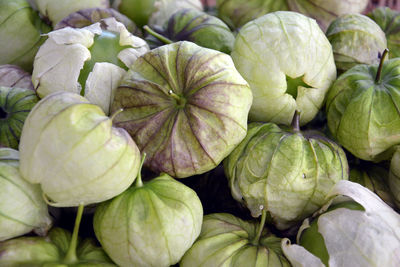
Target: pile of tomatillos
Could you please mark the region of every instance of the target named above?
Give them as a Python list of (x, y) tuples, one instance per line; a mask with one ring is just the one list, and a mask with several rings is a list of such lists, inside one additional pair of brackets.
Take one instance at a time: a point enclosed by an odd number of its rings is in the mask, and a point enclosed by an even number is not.
[(387, 7), (379, 7), (367, 12), (368, 0), (219, 0), (211, 7), (198, 0), (0, 0), (0, 266), (262, 266), (340, 267), (347, 266), (400, 266), (400, 63), (400, 12)]

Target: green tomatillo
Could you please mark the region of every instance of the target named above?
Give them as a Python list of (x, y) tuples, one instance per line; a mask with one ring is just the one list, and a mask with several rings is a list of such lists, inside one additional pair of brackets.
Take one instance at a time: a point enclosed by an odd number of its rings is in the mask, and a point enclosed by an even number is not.
[(346, 14), (335, 19), (329, 26), (326, 32), (327, 37), (332, 46), (336, 66), (339, 72), (345, 71), (358, 64), (370, 64), (379, 63), (379, 55), (387, 46), (387, 42), (385, 34), (379, 26), (371, 19), (365, 15), (357, 14)]
[[(40, 186), (31, 184), (22, 178), (19, 172), (19, 155), (18, 151), (8, 148), (0, 148), (0, 241), (2, 241), (12, 238), (34, 231), (38, 234), (45, 235), (52, 225), (52, 220), (48, 212), (47, 205), (42, 197), (42, 193)], [(1, 246), (0, 242), (0, 260), (2, 258)], [(0, 265), (3, 266), (0, 261)]]
[(281, 230), (286, 229), (298, 223), (318, 210), (325, 202), (326, 195), (339, 180), (348, 179), (349, 170), (346, 156), (341, 147), (318, 132), (312, 131), (299, 131), (299, 115), (296, 111), (291, 128), (281, 127), (273, 123), (253, 123), (249, 124), (247, 136), (227, 158), (224, 162), (224, 166), (233, 197), (247, 206), (253, 217), (259, 217), (261, 213), (260, 206), (265, 207), (276, 227)]
[(201, 11), (194, 9), (183, 9), (174, 13), (163, 27), (163, 28), (155, 32), (146, 26), (145, 29), (149, 31), (151, 35), (146, 39), (152, 46), (159, 46), (168, 43), (187, 40), (204, 47), (214, 49), (229, 54), (231, 52), (235, 38), (228, 26), (218, 18)]
[(50, 205), (67, 207), (101, 202), (111, 198), (121, 193), (131, 185), (135, 179), (139, 169), (140, 155), (138, 148), (126, 131), (112, 126), (112, 118), (107, 117), (99, 106), (92, 104), (82, 96), (68, 92), (57, 92), (44, 97), (30, 112), (23, 127), (19, 148), (20, 152), (20, 171), (23, 178), (32, 183), (40, 185)]
[(18, 149), (19, 142), (23, 125), (29, 113), (39, 100), (35, 93), (35, 91), (27, 88), (9, 87), (0, 86), (0, 146), (9, 147), (14, 149)]
[(155, 9), (149, 18), (148, 24), (153, 27), (154, 26), (163, 26), (170, 18), (174, 13), (180, 10), (185, 9), (195, 9), (201, 11), (203, 10), (202, 0), (156, 0), (154, 5)]
[(290, 264), (285, 257), (280, 247), (281, 239), (272, 234), (267, 228), (264, 228), (266, 213), (264, 212), (260, 222), (252, 221), (244, 221), (232, 215), (225, 213), (217, 213), (206, 215), (204, 218), (201, 232), (199, 237), (193, 245), (185, 254), (180, 263), (180, 267), (217, 266), (225, 267), (232, 266), (243, 266), (254, 267), (258, 266), (271, 267), (289, 267)]
[(252, 121), (272, 122), (289, 125), (296, 109), (301, 112), (300, 123), (303, 125), (312, 120), (323, 105), (326, 94), (330, 86), (336, 78), (336, 69), (331, 45), (325, 35), (314, 20), (296, 12), (282, 11), (270, 13), (251, 21), (242, 27), (237, 35), (231, 55), (238, 71), (249, 82), (253, 95), (253, 103), (248, 117)]
[(388, 7), (381, 6), (376, 8), (369, 13), (367, 15), (379, 25), (384, 32), (386, 36), (388, 49), (389, 49), (391, 53), (391, 57), (400, 57), (400, 11), (392, 9)]
[(394, 197), (391, 191), (393, 187), (389, 185), (389, 168), (388, 168), (382, 164), (374, 164), (370, 162), (363, 162), (359, 164), (350, 168), (349, 181), (356, 182), (367, 188), (376, 194), (387, 204), (393, 208), (396, 206)]
[(83, 211), (83, 206), (80, 206), (77, 213), (73, 232), (72, 234), (68, 231), (61, 228), (52, 228), (47, 236), (43, 237), (22, 237), (10, 240), (0, 243), (0, 266), (18, 266), (41, 267), (45, 266), (98, 267), (109, 267), (116, 266), (109, 258), (101, 247), (96, 246), (95, 240), (91, 239), (79, 240), (78, 235), (79, 227)]
[(247, 118), (252, 99), (251, 91), (247, 83), (237, 71), (229, 55), (215, 50), (201, 47), (191, 42), (183, 41), (155, 48), (138, 59), (124, 77), (116, 91), (114, 101), (112, 105), (112, 111), (123, 109), (115, 118), (115, 125), (125, 128), (131, 135), (141, 151), (147, 154), (145, 165), (158, 173), (164, 172), (176, 178), (182, 178), (206, 172), (216, 167), (239, 143), (245, 137), (247, 130)]
[(289, 7), (289, 10), (301, 13), (316, 20), (323, 31), (326, 31), (331, 22), (339, 16), (346, 14), (353, 14), (362, 13), (366, 8), (369, 2), (368, 0), (349, 0), (343, 1), (339, 0), (286, 0)]
[(114, 92), (122, 76), (133, 62), (141, 55), (149, 49), (145, 41), (140, 38), (135, 36), (128, 32), (123, 24), (111, 17), (102, 20), (99, 22), (83, 28), (63, 28), (49, 33), (46, 41), (40, 48), (35, 58), (32, 77), (33, 83), (39, 97), (43, 97), (53, 92), (62, 91), (66, 91), (76, 93), (86, 97), (90, 102), (99, 105), (108, 116), (109, 108), (113, 98)]
[(147, 1), (139, 0), (113, 0), (112, 7), (127, 16), (131, 19), (140, 27), (150, 23), (151, 27), (156, 25), (161, 26), (177, 11), (181, 9), (189, 8), (193, 8), (199, 10), (203, 9), (201, 0), (145, 0)]
[(83, 9), (90, 8), (109, 8), (109, 0), (34, 0), (37, 8), (45, 19), (51, 22), (54, 27), (57, 23), (70, 14)]
[(119, 266), (151, 266), (166, 267), (176, 264), (191, 246), (200, 233), (203, 217), (202, 205), (195, 191), (166, 174), (161, 175), (147, 182), (143, 183), (139, 172), (138, 178), (133, 186), (115, 198), (98, 206), (96, 210), (93, 223), (96, 236), (107, 253)]
[(400, 143), (400, 119), (398, 106), (400, 105), (399, 91), (400, 89), (400, 81), (398, 77), (400, 73), (400, 58), (395, 58), (385, 61), (387, 50), (382, 55), (380, 64), (364, 65), (358, 65), (350, 69), (341, 75), (339, 77), (331, 87), (327, 96), (326, 103), (327, 122), (330, 131), (336, 140), (345, 148), (355, 156), (361, 159), (371, 161), (379, 161), (391, 158), (393, 146)]
[(238, 29), (250, 21), (268, 13), (278, 11), (288, 10), (287, 0), (217, 0), (216, 3), (217, 13), (218, 17), (222, 19), (231, 29), (236, 30)]
[(0, 65), (7, 64), (11, 64), (20, 66), (25, 70), (31, 72), (34, 58), (39, 48), (46, 39), (42, 34), (49, 32), (51, 28), (41, 20), (38, 13), (34, 10), (32, 8), (27, 0), (0, 0), (0, 45), (1, 49), (0, 54)]

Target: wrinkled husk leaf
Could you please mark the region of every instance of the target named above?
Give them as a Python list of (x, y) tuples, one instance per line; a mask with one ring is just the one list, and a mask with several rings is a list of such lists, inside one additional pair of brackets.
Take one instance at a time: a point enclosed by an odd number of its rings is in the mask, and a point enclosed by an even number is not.
[(36, 5), (38, 9), (42, 15), (44, 17), (51, 22), (54, 27), (59, 21), (60, 21), (72, 13), (76, 12), (83, 9), (92, 8), (109, 8), (109, 0), (67, 0), (69, 1), (63, 0), (35, 0)]
[(17, 150), (24, 122), (32, 108), (34, 107), (39, 100), (34, 91), (30, 89), (25, 88), (11, 87), (6, 87), (0, 86), (0, 146), (9, 147)]
[[(301, 112), (300, 121), (302, 125), (312, 120), (318, 112), (322, 105), (326, 94), (330, 86), (336, 78), (336, 70), (331, 45), (315, 21), (295, 12), (277, 11), (260, 17), (244, 25), (237, 35), (232, 53), (232, 57), (237, 69), (249, 83), (253, 93), (253, 104), (250, 111), (249, 120), (256, 121), (272, 122), (289, 125), (296, 109)], [(298, 86), (290, 84), (298, 82), (298, 78), (302, 81)]]
[(387, 45), (390, 51), (390, 54), (392, 58), (396, 57), (400, 57), (400, 12), (392, 9), (388, 7), (378, 7), (373, 10), (367, 15), (372, 19), (378, 24), (385, 33), (387, 41)]
[(203, 6), (201, 0), (156, 0), (154, 3), (154, 10), (149, 18), (148, 24), (152, 26), (158, 26), (162, 27), (170, 18), (174, 13), (180, 10), (185, 9), (195, 9), (201, 11), (203, 10)]
[[(39, 186), (30, 184), (22, 178), (19, 172), (19, 156), (18, 151), (8, 148), (0, 148), (0, 241), (2, 241), (28, 233), (34, 230), (37, 234), (44, 235), (51, 226), (52, 222), (50, 215), (49, 216), (47, 206), (42, 197), (42, 192)], [(1, 250), (1, 242), (0, 245), (0, 259), (3, 257)], [(0, 265), (2, 265), (0, 260)]]
[(271, 12), (288, 10), (288, 6), (286, 0), (217, 0), (216, 5), (218, 12), (218, 17), (222, 19), (230, 28), (234, 30), (238, 29), (248, 22), (261, 16)]
[(20, 143), (20, 171), (22, 176), (31, 183), (40, 184), (44, 193), (55, 206), (77, 206), (81, 204), (85, 205), (104, 201), (121, 193), (131, 185), (137, 175), (140, 161), (140, 152), (128, 133), (123, 129), (113, 127), (111, 119), (107, 117), (101, 109), (77, 94), (66, 92), (56, 92), (42, 99), (30, 112), (23, 127)]
[(5, 64), (7, 65), (0, 65), (0, 86), (8, 87), (12, 87), (25, 88), (33, 90), (33, 86), (32, 81), (31, 74), (27, 72), (18, 66), (16, 65), (11, 65)]
[(101, 204), (96, 210), (93, 223), (96, 236), (109, 256), (120, 266), (169, 266), (177, 263), (183, 255), (192, 245), (200, 233), (203, 217), (202, 204), (194, 191), (166, 174), (162, 175), (140, 186), (134, 186), (112, 200)]
[[(174, 42), (187, 40), (204, 47), (214, 49), (229, 54), (231, 52), (235, 38), (228, 26), (221, 20), (204, 12), (194, 9), (184, 9), (174, 13), (174, 14), (167, 22), (159, 33)], [(159, 46), (165, 44), (154, 37), (148, 39), (148, 41), (152, 42), (153, 46)]]
[(279, 128), (275, 123), (250, 123), (246, 137), (224, 162), (225, 172), (228, 178), (232, 194), (236, 200), (245, 204), (249, 209), (253, 217), (261, 216), (260, 206), (264, 206), (271, 216), (274, 224), (281, 230), (286, 229), (301, 221), (319, 209), (325, 202), (326, 195), (339, 180), (348, 179), (348, 165), (345, 153), (338, 145), (326, 138), (316, 133), (298, 132)]
[(376, 194), (387, 204), (392, 207), (395, 207), (395, 201), (391, 192), (388, 184), (389, 178), (389, 170), (383, 166), (376, 164), (369, 163), (365, 163), (353, 168), (351, 168), (349, 178), (350, 181), (358, 183), (367, 188)]
[(400, 119), (398, 107), (400, 103), (398, 92), (400, 81), (398, 77), (400, 74), (400, 58), (395, 58), (384, 61), (380, 82), (375, 82), (378, 66), (378, 64), (368, 65), (357, 65), (339, 76), (329, 91), (326, 102), (327, 121), (329, 129), (335, 138), (341, 145), (358, 158), (370, 161), (379, 161), (385, 159), (390, 159), (392, 146), (400, 143)]
[(71, 238), (71, 234), (66, 230), (59, 228), (52, 228), (47, 237), (23, 237), (9, 240), (0, 244), (0, 266), (27, 266), (31, 267), (48, 266), (63, 266), (88, 267), (115, 266), (106, 254), (102, 248), (96, 246), (94, 240), (88, 239), (79, 242), (77, 252), (78, 262), (72, 264), (64, 263), (63, 260), (68, 249)]
[(137, 36), (141, 37), (143, 32), (139, 29), (134, 22), (124, 15), (120, 13), (114, 9), (110, 8), (88, 8), (72, 13), (68, 16), (55, 25), (54, 30), (56, 30), (67, 27), (82, 28), (101, 21), (103, 19), (111, 17), (114, 17), (117, 21), (122, 23), (128, 31)]
[(397, 207), (400, 208), (400, 150), (398, 146), (396, 146), (396, 149), (391, 160), (390, 166), (389, 177), (389, 186), (390, 190), (392, 193)]
[(247, 118), (252, 99), (251, 91), (247, 83), (236, 70), (230, 56), (215, 50), (204, 48), (190, 42), (184, 41), (160, 47), (150, 51), (138, 59), (124, 77), (115, 94), (112, 111), (123, 109), (116, 117), (114, 121), (117, 126), (125, 128), (131, 135), (141, 151), (147, 154), (145, 165), (149, 167), (156, 172), (165, 172), (176, 178), (181, 178), (203, 173), (216, 167), (239, 143), (246, 136), (247, 126)]
[[(125, 71), (137, 58), (148, 50), (148, 46), (144, 40), (129, 33), (122, 23), (116, 21), (115, 18), (110, 17), (92, 25), (81, 29), (77, 28), (65, 28), (50, 32), (49, 37), (39, 50), (35, 58), (32, 77), (33, 83), (39, 97), (43, 97), (58, 91), (66, 91), (84, 95), (90, 102), (99, 105), (108, 116), (114, 92), (121, 78)], [(112, 32), (119, 35), (118, 48), (114, 47), (106, 49), (113, 50), (109, 54), (101, 48), (95, 46), (98, 37), (104, 32)], [(82, 81), (82, 86), (79, 79), (81, 72), (89, 72), (86, 80)], [(85, 63), (94, 65), (91, 70), (85, 68)], [(94, 56), (91, 49), (95, 47), (97, 48)]]
[(26, 0), (0, 0), (0, 45), (1, 49), (0, 56), (0, 65), (9, 64), (17, 65), (30, 72), (32, 68), (34, 57), (42, 43), (45, 41), (46, 37), (41, 35), (48, 32), (52, 29), (42, 21), (36, 11), (34, 11)]
[(339, 16), (346, 14), (350, 14), (361, 13), (365, 10), (369, 2), (368, 0), (348, 0), (344, 1), (332, 0), (287, 0), (288, 5), (290, 10), (301, 13), (307, 16), (315, 19), (318, 23), (323, 31), (326, 31), (331, 22)]
[[(331, 201), (316, 214), (317, 218), (318, 232), (322, 237), (329, 256), (329, 267), (350, 266), (391, 266), (395, 267), (400, 265), (400, 215), (387, 205), (376, 195), (366, 188), (356, 183), (348, 181), (339, 181), (328, 195), (328, 198), (337, 197)], [(282, 239), (282, 248), (286, 256), (295, 267), (324, 266), (319, 258), (309, 252), (304, 248), (298, 245), (291, 245), (288, 239)], [(365, 211), (343, 208), (339, 208), (325, 212), (331, 204), (335, 204), (349, 200), (349, 198), (353, 200), (363, 207)], [(308, 219), (306, 219), (299, 231), (298, 238), (300, 238), (302, 232), (308, 229), (310, 224)]]
[(379, 63), (379, 56), (387, 46), (387, 43), (385, 34), (379, 26), (371, 19), (364, 15), (358, 14), (348, 14), (339, 17), (332, 22), (326, 32), (326, 36), (332, 45), (336, 66), (339, 71), (343, 72), (358, 64), (370, 64)]
[(211, 266), (247, 266), (251, 267), (260, 266), (271, 267), (290, 266), (290, 264), (284, 256), (280, 246), (281, 239), (273, 235), (265, 228), (262, 233), (261, 237), (258, 244), (251, 244), (257, 233), (259, 223), (255, 221), (244, 221), (232, 215), (225, 213), (216, 213), (204, 216), (203, 224), (200, 236), (189, 250), (185, 254), (180, 263), (180, 267)]

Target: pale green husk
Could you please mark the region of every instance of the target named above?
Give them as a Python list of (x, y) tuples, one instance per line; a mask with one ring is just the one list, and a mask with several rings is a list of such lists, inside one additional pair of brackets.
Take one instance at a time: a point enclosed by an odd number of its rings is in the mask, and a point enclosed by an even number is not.
[[(331, 84), (336, 78), (336, 72), (331, 45), (315, 21), (299, 13), (284, 11), (278, 11), (260, 17), (244, 25), (237, 35), (233, 50), (231, 54), (236, 67), (243, 77), (249, 82), (253, 95), (254, 100), (249, 115), (250, 120), (257, 121), (272, 122), (289, 125), (296, 109), (302, 113), (300, 121), (302, 125), (312, 120), (322, 106), (326, 94)], [(295, 93), (289, 92), (287, 80), (299, 79), (305, 84), (294, 87)]]
[(222, 19), (231, 29), (238, 29), (248, 22), (261, 16), (271, 12), (279, 11), (288, 10), (288, 6), (286, 0), (217, 0), (216, 3), (217, 13), (218, 17)]
[(400, 13), (398, 10), (394, 10), (388, 7), (381, 6), (383, 7), (378, 7), (373, 10), (367, 15), (372, 19), (378, 24), (385, 33), (387, 41), (387, 45), (389, 49), (392, 58), (400, 56)]
[[(0, 148), (0, 242), (12, 238), (17, 237), (30, 232), (33, 230), (40, 234), (45, 234), (52, 224), (52, 220), (48, 212), (47, 206), (42, 197), (42, 192), (39, 186), (31, 184), (23, 179), (19, 172), (19, 155), (18, 151), (8, 148)], [(2, 254), (0, 250), (0, 259), (2, 258)]]
[(400, 143), (400, 119), (398, 107), (400, 103), (400, 99), (398, 94), (399, 82), (398, 77), (400, 73), (400, 58), (395, 58), (384, 61), (380, 81), (375, 81), (377, 74), (378, 64), (368, 65), (358, 65), (343, 73), (335, 82), (328, 93), (326, 103), (327, 123), (330, 131), (338, 142), (345, 148), (355, 156), (364, 160), (373, 161), (379, 161), (390, 158), (393, 146)]
[(59, 228), (52, 228), (47, 237), (22, 237), (6, 241), (7, 242), (0, 243), (0, 265), (10, 267), (24, 266), (29, 267), (58, 266), (93, 267), (110, 267), (115, 266), (101, 247), (96, 246), (95, 241), (91, 239), (86, 239), (79, 242), (76, 253), (78, 258), (75, 263), (70, 264), (64, 261), (65, 254), (67, 253), (69, 245), (71, 241), (71, 234), (66, 230)]
[(270, 213), (273, 223), (280, 229), (286, 229), (301, 221), (319, 209), (325, 202), (326, 195), (339, 180), (348, 179), (348, 165), (345, 153), (339, 146), (325, 137), (317, 134), (304, 132), (304, 133), (281, 128), (272, 123), (250, 123), (246, 137), (224, 162), (224, 166), (233, 197), (248, 207), (253, 217), (261, 216), (260, 206), (264, 207)]
[(77, 206), (81, 204), (85, 205), (104, 201), (121, 193), (130, 186), (135, 179), (138, 172), (140, 157), (139, 150), (127, 132), (120, 128), (113, 127), (111, 119), (105, 115), (101, 109), (84, 98), (76, 94), (68, 92), (56, 92), (42, 99), (29, 114), (23, 127), (20, 143), (20, 171), (22, 176), (31, 183), (39, 184), (52, 205), (59, 206)]
[(41, 13), (45, 17), (51, 22), (54, 27), (59, 21), (60, 21), (64, 18), (73, 13), (80, 10), (88, 8), (109, 8), (109, 0), (35, 0), (36, 7)]
[(40, 46), (44, 41), (46, 37), (41, 35), (50, 31), (50, 27), (42, 21), (36, 11), (32, 9), (27, 0), (0, 0), (0, 45), (1, 49), (0, 54), (0, 65), (7, 64), (11, 64), (20, 66), (25, 70), (31, 72), (34, 58)]
[(204, 218), (201, 233), (199, 237), (193, 245), (185, 254), (180, 263), (180, 267), (211, 266), (219, 266), (221, 267), (238, 266), (257, 267), (255, 266), (274, 267), (287, 267), (291, 265), (284, 256), (280, 246), (281, 239), (272, 234), (266, 229), (264, 229), (258, 242), (253, 244), (254, 237), (256, 236), (258, 228), (258, 222), (254, 221), (244, 221), (232, 215), (224, 213), (207, 214)]
[(331, 22), (339, 16), (346, 14), (353, 14), (362, 13), (368, 5), (369, 1), (367, 0), (348, 0), (344, 1), (338, 0), (287, 0), (288, 5), (290, 10), (301, 13), (316, 20), (324, 32), (327, 29)]
[(347, 14), (339, 17), (332, 22), (326, 31), (326, 35), (332, 46), (337, 69), (343, 72), (358, 64), (370, 64), (379, 63), (379, 56), (387, 46), (385, 34), (379, 26), (371, 19), (364, 15), (358, 14)]
[(96, 236), (107, 253), (119, 266), (150, 266), (165, 267), (176, 264), (191, 246), (200, 233), (203, 217), (203, 210), (200, 200), (194, 191), (166, 174), (162, 175), (142, 185), (137, 184), (112, 200), (104, 203), (96, 209), (94, 220), (94, 228)]
[(173, 14), (179, 10), (190, 8), (190, 9), (194, 9), (202, 11), (203, 7), (201, 0), (156, 0), (154, 4), (154, 10), (149, 19), (148, 23), (152, 26), (163, 26), (169, 19)]

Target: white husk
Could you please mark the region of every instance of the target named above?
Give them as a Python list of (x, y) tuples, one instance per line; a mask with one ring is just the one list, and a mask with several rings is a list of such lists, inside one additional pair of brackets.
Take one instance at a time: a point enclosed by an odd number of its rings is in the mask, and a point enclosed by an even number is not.
[[(106, 30), (120, 34), (119, 44), (122, 46), (130, 46), (122, 50), (117, 57), (129, 68), (137, 58), (149, 50), (147, 43), (140, 38), (133, 35), (127, 31), (124, 25), (113, 18), (108, 18), (82, 29), (66, 28), (54, 31), (48, 34), (48, 39), (40, 48), (34, 62), (34, 67), (32, 76), (33, 84), (37, 91), (38, 95), (42, 98), (54, 92), (61, 91), (65, 91), (80, 94), (82, 88), (78, 81), (81, 70), (86, 62), (91, 56), (89, 48), (93, 45), (95, 35), (102, 34), (102, 27)], [(107, 116), (109, 113), (109, 104), (113, 99), (106, 99), (105, 96), (112, 97), (115, 90), (125, 70), (117, 66), (110, 67), (111, 63), (93, 68), (97, 71), (90, 73), (85, 85), (85, 96), (90, 101), (101, 106)], [(98, 97), (103, 96), (101, 100)]]
[[(350, 266), (400, 266), (400, 215), (384, 202), (376, 195), (365, 187), (353, 182), (342, 180), (335, 185), (328, 197), (343, 196), (349, 197), (364, 207), (365, 211), (355, 210), (340, 208), (322, 214), (318, 219), (318, 229), (324, 238), (325, 243), (329, 256), (329, 267)], [(300, 249), (298, 245), (285, 246), (283, 242), (282, 247), (286, 256), (291, 260), (292, 264), (300, 262), (304, 265), (296, 266), (312, 266), (313, 259), (305, 249)]]
[(283, 251), (283, 252), (292, 265), (294, 267), (323, 267), (325, 266), (318, 257), (315, 256), (309, 252), (303, 247), (295, 244), (291, 244), (290, 240), (287, 238), (283, 238), (281, 242), (281, 247)]
[(105, 62), (100, 63), (96, 63), (92, 71), (89, 75), (86, 84), (85, 97), (92, 103), (97, 105), (101, 107), (105, 114), (109, 114), (111, 104), (111, 100), (114, 99), (114, 95), (115, 91), (118, 86), (120, 81), (125, 73), (125, 70), (113, 64)]

